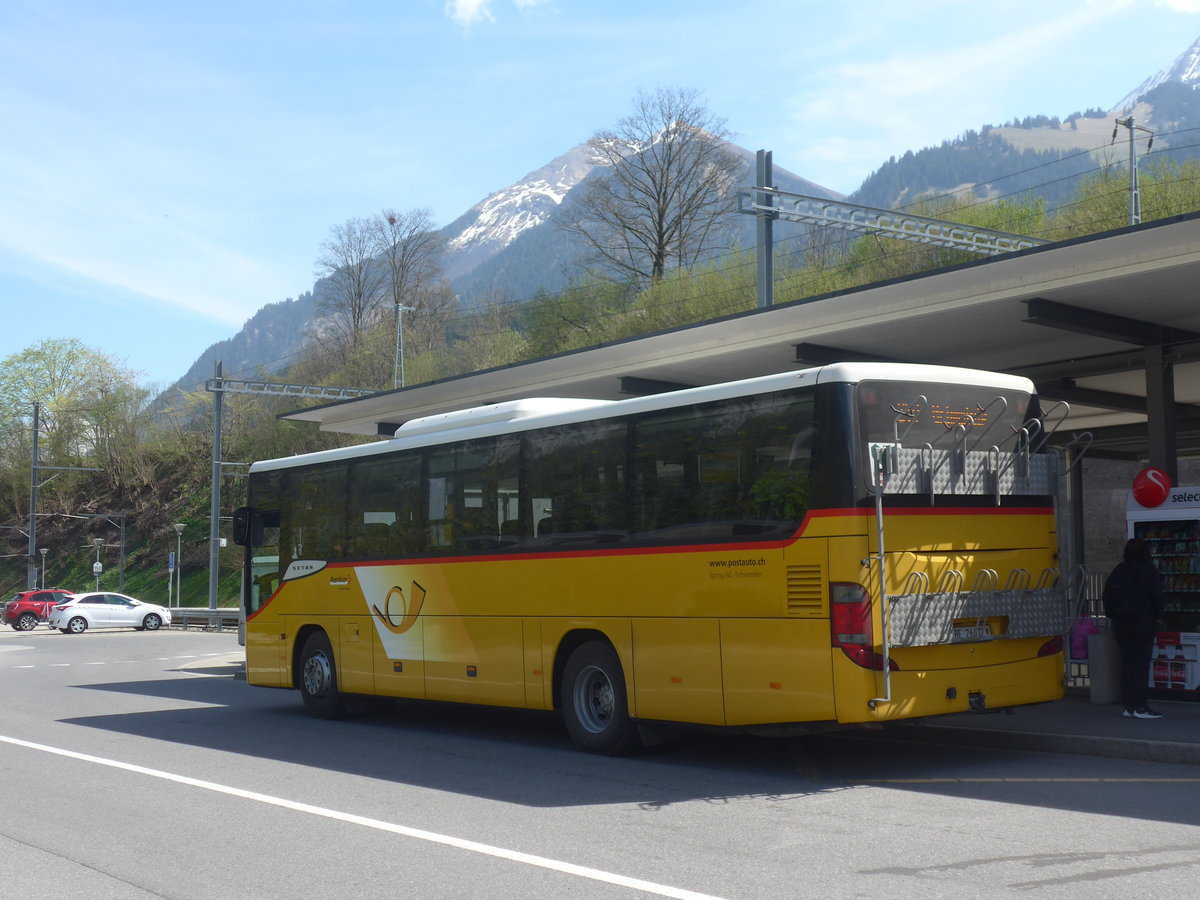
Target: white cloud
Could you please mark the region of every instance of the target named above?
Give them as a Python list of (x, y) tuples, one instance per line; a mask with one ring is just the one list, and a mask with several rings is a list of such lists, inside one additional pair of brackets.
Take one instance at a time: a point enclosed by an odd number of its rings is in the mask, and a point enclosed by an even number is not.
[(454, 21), (463, 26), (469, 26), (481, 21), (495, 22), (495, 19), (490, 10), (492, 0), (450, 0), (446, 5), (446, 11)]
[(1200, 0), (1160, 0), (1161, 5), (1178, 12), (1190, 14), (1195, 14), (1200, 13)]
[[(462, 26), (467, 27), (483, 21), (495, 23), (496, 19), (492, 12), (493, 0), (448, 0), (445, 9), (450, 18)], [(550, 4), (554, 0), (512, 0), (514, 6), (519, 12), (524, 13)]]

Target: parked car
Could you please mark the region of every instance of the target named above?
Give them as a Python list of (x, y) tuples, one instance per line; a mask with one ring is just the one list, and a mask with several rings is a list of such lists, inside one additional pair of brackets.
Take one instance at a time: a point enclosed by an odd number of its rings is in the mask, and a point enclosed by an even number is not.
[(38, 623), (47, 623), (52, 608), (70, 597), (72, 593), (64, 589), (51, 588), (23, 591), (18, 593), (6, 603), (3, 612), (4, 622), (19, 631), (29, 631), (34, 629)]
[(123, 594), (108, 592), (82, 592), (71, 596), (54, 607), (50, 615), (49, 624), (65, 633), (79, 634), (90, 628), (132, 627), (137, 630), (156, 630), (165, 625), (171, 625), (171, 615), (168, 609), (159, 605), (146, 603)]

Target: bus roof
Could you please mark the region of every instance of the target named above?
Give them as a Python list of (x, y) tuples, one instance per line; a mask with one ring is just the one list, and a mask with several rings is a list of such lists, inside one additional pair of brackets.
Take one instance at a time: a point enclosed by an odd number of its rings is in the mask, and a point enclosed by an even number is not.
[(868, 362), (843, 363), (615, 401), (574, 398), (528, 398), (413, 419), (399, 427), (392, 439), (347, 447), (256, 462), (249, 468), (251, 473), (374, 455), (402, 449), (422, 447), (543, 427), (666, 409), (691, 403), (727, 399), (777, 391), (804, 384), (857, 383), (864, 381), (904, 381), (961, 384), (1033, 394), (1036, 388), (1028, 378), (972, 369), (918, 364)]

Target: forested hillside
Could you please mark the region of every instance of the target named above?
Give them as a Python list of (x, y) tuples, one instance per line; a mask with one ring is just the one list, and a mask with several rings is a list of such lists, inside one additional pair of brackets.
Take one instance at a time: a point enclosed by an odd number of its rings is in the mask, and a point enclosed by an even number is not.
[[(942, 144), (892, 158), (869, 176), (849, 198), (853, 201), (884, 208), (902, 207), (915, 201), (952, 192), (966, 192), (982, 198), (1039, 198), (1054, 210), (1074, 196), (1081, 178), (1128, 165), (1128, 132), (1120, 127), (1114, 139), (1114, 115), (1095, 108), (1062, 119), (1040, 115), (968, 132)], [(1138, 124), (1154, 130), (1153, 146), (1141, 164), (1181, 163), (1200, 154), (1200, 93), (1188, 85), (1170, 80), (1148, 91), (1130, 112)], [(1139, 154), (1146, 154), (1146, 141), (1139, 141)]]

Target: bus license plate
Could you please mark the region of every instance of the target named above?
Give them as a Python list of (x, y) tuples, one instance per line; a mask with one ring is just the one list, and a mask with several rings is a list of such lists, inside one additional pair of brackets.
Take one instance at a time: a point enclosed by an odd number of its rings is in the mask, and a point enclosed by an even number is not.
[(989, 625), (983, 624), (982, 625), (960, 626), (953, 627), (953, 642), (964, 642), (985, 640), (989, 640), (993, 637)]

